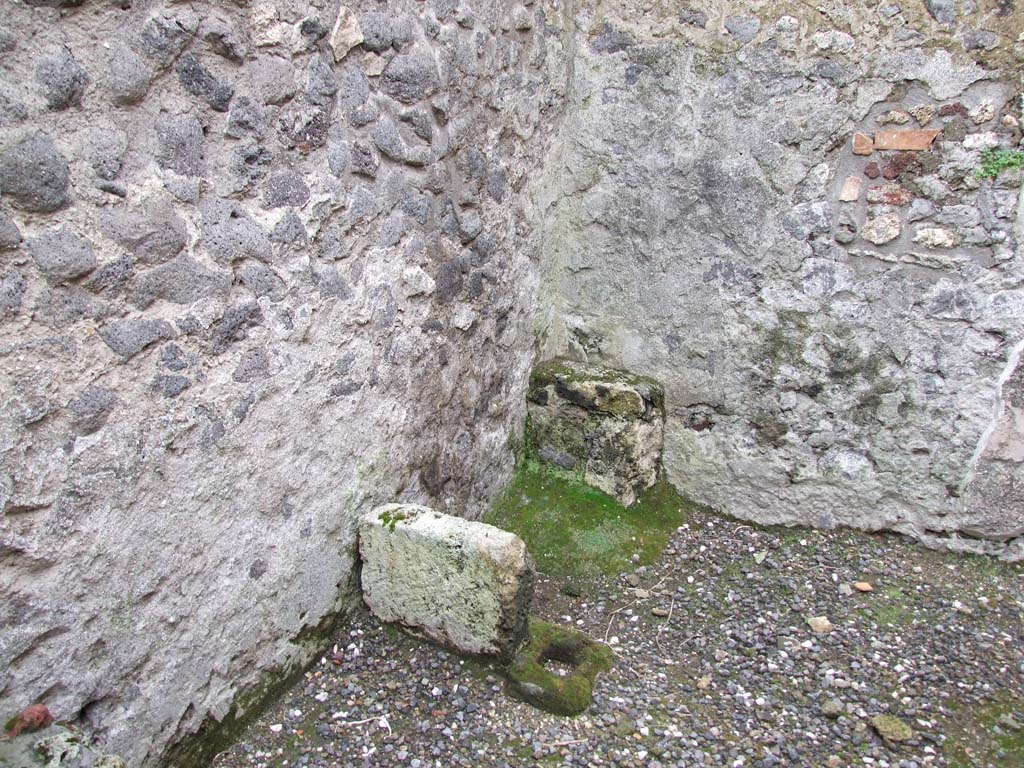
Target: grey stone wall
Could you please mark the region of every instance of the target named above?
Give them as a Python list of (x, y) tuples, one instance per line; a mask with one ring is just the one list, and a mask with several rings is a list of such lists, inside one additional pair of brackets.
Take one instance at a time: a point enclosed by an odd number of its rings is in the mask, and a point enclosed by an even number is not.
[[(666, 385), (666, 466), (669, 479), (689, 496), (747, 520), (897, 530), (933, 543), (1017, 557), (1024, 555), (1019, 367), (1024, 331), (1024, 215), (1020, 170), (986, 181), (975, 176), (984, 148), (1018, 146), (1020, 132), (1023, 10), (1014, 2), (698, 2), (652, 4), (592, 1), (580, 7), (571, 105), (561, 144), (551, 153), (545, 195), (544, 354), (599, 360), (652, 376)], [(882, 149), (886, 130), (935, 132), (926, 149), (906, 152)]]
[(0, 25), (0, 712), (42, 700), (59, 719), (77, 722), (135, 766), (157, 765), (172, 743), (229, 714), (232, 702), (301, 666), (317, 648), (318, 633), (350, 600), (356, 518), (382, 501), (418, 501), (472, 517), (508, 476), (525, 405), (540, 228), (526, 192), (559, 115), (568, 67), (557, 3), (450, 0), (339, 3), (332, 0), (2, 2)]

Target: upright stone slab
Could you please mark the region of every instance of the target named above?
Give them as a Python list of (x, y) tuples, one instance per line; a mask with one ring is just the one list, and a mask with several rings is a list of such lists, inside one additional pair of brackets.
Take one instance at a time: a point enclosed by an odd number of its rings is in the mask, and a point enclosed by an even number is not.
[(415, 633), (461, 652), (510, 659), (527, 635), (527, 619), (535, 575), (532, 561), (521, 538), (490, 525), (461, 519), (419, 505), (393, 504), (377, 508), (363, 518), (359, 530), (363, 598), (370, 610), (383, 621), (399, 624)]
[(528, 436), (540, 460), (568, 470), (580, 471), (584, 481), (616, 498), (625, 506), (631, 506), (642, 492), (656, 483), (660, 473), (664, 438), (664, 398), (662, 386), (654, 380), (603, 366), (555, 358), (539, 365), (533, 370), (528, 398)]

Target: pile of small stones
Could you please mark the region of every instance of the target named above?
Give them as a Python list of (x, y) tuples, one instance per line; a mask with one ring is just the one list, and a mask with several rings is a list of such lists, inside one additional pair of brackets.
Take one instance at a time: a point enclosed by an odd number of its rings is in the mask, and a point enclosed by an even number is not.
[[(578, 718), (561, 718), (538, 711), (507, 695), (501, 671), (405, 636), (365, 615), (357, 620), (301, 682), (250, 726), (243, 739), (214, 761), (218, 768), (286, 766), (651, 766), (782, 766), (911, 768), (967, 764), (985, 767), (1012, 764), (1020, 755), (1007, 753), (993, 740), (1024, 723), (1024, 611), (1023, 569), (991, 561), (931, 552), (893, 537), (841, 532), (765, 530), (697, 512), (676, 532), (659, 563), (586, 584), (542, 578), (533, 609), (544, 618), (575, 627), (609, 643), (618, 655), (612, 671), (598, 678), (592, 709)], [(970, 731), (973, 714), (999, 701), (1015, 702), (1017, 709), (983, 733)], [(970, 763), (950, 762), (956, 745), (971, 744)]]

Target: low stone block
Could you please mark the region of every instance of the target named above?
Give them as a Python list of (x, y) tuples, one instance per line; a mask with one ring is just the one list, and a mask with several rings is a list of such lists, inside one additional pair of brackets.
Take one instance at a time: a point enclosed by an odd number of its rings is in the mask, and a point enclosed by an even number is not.
[(373, 614), (383, 621), (398, 624), (414, 633), (463, 653), (493, 656), (509, 661), (527, 635), (527, 619), (535, 575), (533, 563), (521, 538), (486, 524), (446, 515), (426, 507), (407, 504), (391, 504), (374, 509), (361, 520), (359, 530), (363, 599)]
[(877, 150), (913, 151), (921, 151), (929, 149), (935, 138), (939, 135), (940, 131), (936, 129), (923, 129), (919, 130), (879, 130), (874, 133), (874, 145)]
[(532, 374), (528, 400), (529, 425), (527, 438), (538, 458), (561, 467), (574, 466), (581, 472), (583, 481), (618, 499), (625, 506), (631, 506), (642, 492), (656, 483), (660, 473), (664, 436), (664, 398), (662, 386), (651, 379), (603, 366), (556, 358), (537, 366)]

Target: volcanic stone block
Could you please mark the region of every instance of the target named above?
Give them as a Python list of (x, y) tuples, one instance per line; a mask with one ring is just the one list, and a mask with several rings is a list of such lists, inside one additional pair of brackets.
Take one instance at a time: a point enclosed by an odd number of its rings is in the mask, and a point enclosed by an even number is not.
[(417, 634), (461, 652), (510, 659), (527, 635), (527, 619), (535, 575), (533, 563), (521, 538), (492, 526), (449, 516), (419, 505), (393, 504), (377, 508), (362, 518), (359, 529), (363, 597), (370, 610), (383, 621), (396, 623)]
[(631, 506), (642, 492), (656, 483), (660, 474), (664, 437), (664, 398), (662, 386), (654, 380), (598, 365), (555, 359), (537, 366), (532, 374), (528, 399), (528, 440), (541, 460), (567, 469), (581, 472), (583, 481), (617, 498), (625, 506)]

